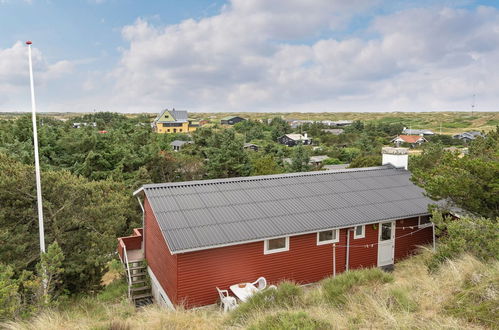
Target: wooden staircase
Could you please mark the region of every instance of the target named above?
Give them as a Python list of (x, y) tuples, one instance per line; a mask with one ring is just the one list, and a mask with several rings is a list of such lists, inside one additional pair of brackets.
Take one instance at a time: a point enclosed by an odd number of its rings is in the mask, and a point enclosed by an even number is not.
[(148, 305), (153, 303), (153, 297), (151, 292), (151, 288), (147, 272), (147, 267), (144, 260), (135, 260), (133, 261), (129, 261), (125, 268), (128, 282), (129, 286), (129, 298), (132, 300), (136, 307), (140, 307)]

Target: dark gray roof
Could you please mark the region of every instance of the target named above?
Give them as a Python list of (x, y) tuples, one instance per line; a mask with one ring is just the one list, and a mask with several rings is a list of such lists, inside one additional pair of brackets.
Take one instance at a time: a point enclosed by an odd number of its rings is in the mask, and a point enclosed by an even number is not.
[(175, 140), (170, 143), (171, 146), (173, 146), (181, 147), (185, 144), (189, 144), (193, 142), (191, 141), (185, 141), (179, 140)]
[(433, 201), (423, 195), (423, 190), (412, 183), (408, 171), (387, 165), (379, 167), (273, 175), (250, 177), (145, 185), (143, 188), (165, 238), (172, 253), (209, 248), (224, 245), (228, 245), (268, 238), (371, 223), (383, 220), (399, 219), (428, 214), (428, 207)]

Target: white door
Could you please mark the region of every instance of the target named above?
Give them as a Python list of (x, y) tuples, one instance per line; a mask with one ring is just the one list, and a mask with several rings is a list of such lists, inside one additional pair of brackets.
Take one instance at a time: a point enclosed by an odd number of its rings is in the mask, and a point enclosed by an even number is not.
[(394, 264), (394, 247), (395, 241), (394, 243), (395, 233), (395, 221), (389, 222), (380, 223), (379, 229), (378, 252), (378, 267)]

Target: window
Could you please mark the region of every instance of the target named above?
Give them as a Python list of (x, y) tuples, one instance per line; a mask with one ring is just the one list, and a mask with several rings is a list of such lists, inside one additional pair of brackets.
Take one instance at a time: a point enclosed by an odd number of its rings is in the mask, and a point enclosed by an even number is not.
[(317, 245), (320, 245), (334, 243), (339, 242), (339, 230), (337, 229), (333, 229), (335, 230), (330, 230), (318, 232), (317, 235)]
[(181, 132), (182, 132), (182, 129), (178, 130)]
[(365, 236), (365, 226), (361, 225), (363, 226), (356, 226), (355, 228), (354, 235), (354, 239), (358, 239), (366, 237)]
[(390, 222), (386, 223), (382, 223), (381, 226), (381, 235), (380, 240), (382, 241), (391, 240), (392, 238), (393, 231), (392, 228), (392, 223)]
[(282, 237), (280, 238), (270, 239), (264, 241), (264, 254), (268, 254), (273, 253), (288, 251), (289, 249), (289, 237)]
[(420, 228), (431, 227), (431, 223), (430, 218), (429, 216), (422, 216), (418, 217), (418, 227)]

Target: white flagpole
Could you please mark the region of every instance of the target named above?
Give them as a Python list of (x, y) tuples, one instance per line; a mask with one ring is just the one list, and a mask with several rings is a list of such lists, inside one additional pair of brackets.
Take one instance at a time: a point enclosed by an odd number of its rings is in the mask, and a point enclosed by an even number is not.
[(30, 79), (31, 95), (32, 111), (32, 123), (33, 127), (34, 149), (35, 167), (36, 181), (37, 195), (38, 213), (39, 229), (40, 249), (41, 253), (45, 253), (44, 225), (43, 218), (43, 211), (42, 200), (41, 185), (40, 166), (39, 162), (38, 141), (37, 132), (36, 111), (36, 107), (34, 89), (33, 72), (32, 68), (31, 47), (32, 42), (30, 41), (25, 42), (28, 46), (29, 63)]

